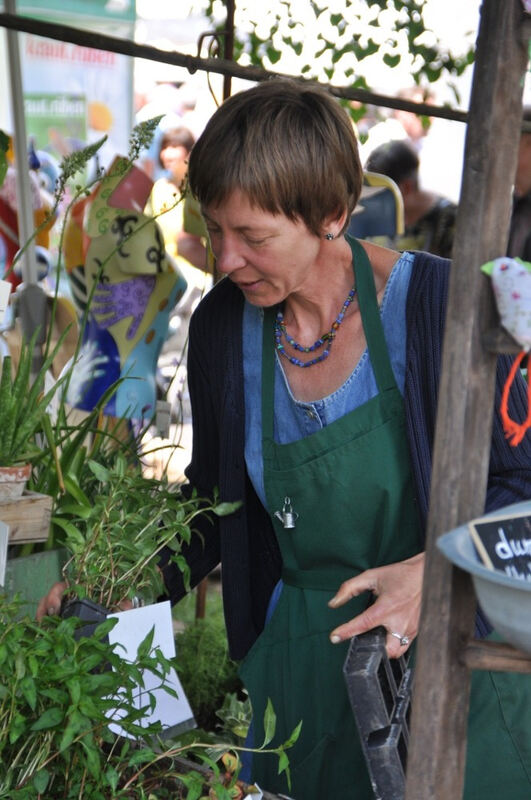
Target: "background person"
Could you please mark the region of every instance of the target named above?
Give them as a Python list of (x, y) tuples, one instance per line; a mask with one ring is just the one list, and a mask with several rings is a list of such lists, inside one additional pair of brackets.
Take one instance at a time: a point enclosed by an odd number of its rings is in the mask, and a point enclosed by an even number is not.
[[(179, 254), (178, 249), (178, 237), (183, 228), (183, 190), (187, 172), (189, 155), (195, 141), (193, 134), (184, 125), (166, 130), (160, 139), (159, 162), (168, 175), (160, 178), (154, 184), (146, 208), (146, 213), (157, 216), (157, 220), (163, 234), (165, 247), (170, 256), (177, 258)], [(206, 261), (206, 250), (203, 245), (202, 256), (194, 265), (200, 269), (204, 268)]]
[[(361, 190), (362, 172), (351, 122), (337, 101), (319, 87), (274, 79), (230, 98), (217, 110), (190, 154), (190, 188), (201, 203), (219, 273), (225, 275), (200, 303), (191, 321), (188, 372), (194, 427), (193, 453), (186, 477), (199, 496), (212, 496), (216, 486), (223, 501), (244, 500), (239, 512), (204, 524), (184, 552), (194, 586), (221, 561), (224, 605), (231, 656), (241, 661), (241, 673), (253, 705), (256, 744), (263, 740), (263, 714), (270, 697), (277, 719), (274, 744), (284, 742), (302, 719), (301, 735), (289, 753), (292, 786), (290, 790), (275, 758), (264, 755), (254, 758), (251, 778), (269, 791), (286, 793), (298, 800), (373, 800), (372, 789), (341, 672), (350, 637), (381, 625), (387, 630), (386, 648), (391, 658), (403, 655), (417, 635), (424, 559), (423, 548), (449, 262), (424, 253), (396, 252), (343, 237)], [(531, 699), (525, 676), (502, 674), (495, 692), (490, 673), (473, 674), (465, 798), (525, 800), (531, 788), (522, 753), (529, 754), (528, 722), (518, 713)], [(531, 481), (531, 444), (510, 448), (496, 412), (488, 483), (487, 510), (525, 498)], [(169, 594), (174, 603), (186, 593), (182, 575), (174, 564), (161, 563)], [(519, 378), (513, 400), (522, 414), (527, 395)], [(501, 357), (497, 379), (500, 392), (512, 360)], [(485, 618), (477, 616), (478, 634), (489, 632)], [(57, 600), (52, 592), (41, 604), (40, 613)]]
[(423, 189), (419, 181), (419, 158), (417, 152), (409, 141), (394, 140), (381, 145), (372, 152), (365, 165), (366, 170), (386, 175), (396, 183), (403, 197), (405, 230), (403, 235), (397, 238), (395, 245), (399, 250), (409, 249), (422, 250), (447, 258), (451, 257), (457, 211), (457, 206), (449, 200), (433, 192)]
[[(160, 164), (166, 171), (168, 175), (155, 181), (145, 209), (145, 213), (156, 218), (162, 232), (166, 252), (176, 263), (187, 282), (187, 290), (172, 321), (176, 338), (170, 345), (180, 353), (185, 346), (188, 330), (189, 318), (198, 301), (212, 285), (211, 271), (212, 267), (206, 245), (206, 230), (195, 201), (191, 198), (185, 197), (185, 187), (189, 156), (195, 140), (191, 131), (183, 125), (164, 131), (160, 140), (159, 159)], [(189, 224), (195, 206), (195, 217), (201, 224)]]

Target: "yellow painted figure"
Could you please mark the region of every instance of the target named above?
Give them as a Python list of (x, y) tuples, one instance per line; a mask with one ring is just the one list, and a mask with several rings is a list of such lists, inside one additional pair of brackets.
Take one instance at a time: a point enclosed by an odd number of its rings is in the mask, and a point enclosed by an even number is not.
[(77, 408), (91, 410), (109, 387), (119, 379), (123, 379), (104, 409), (106, 414), (146, 421), (154, 415), (156, 397), (156, 367), (161, 348), (167, 334), (170, 313), (184, 293), (187, 281), (166, 251), (158, 222), (142, 212), (152, 187), (152, 181), (143, 171), (118, 157), (92, 194), (75, 205), (65, 231), (64, 246), (65, 264), (78, 312), (82, 318), (83, 341), (80, 358), (74, 370), (69, 400)]

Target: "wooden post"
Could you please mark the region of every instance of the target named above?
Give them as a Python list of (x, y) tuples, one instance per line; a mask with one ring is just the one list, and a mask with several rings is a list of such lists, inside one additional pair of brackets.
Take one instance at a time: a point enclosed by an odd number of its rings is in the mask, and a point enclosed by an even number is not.
[(480, 271), (481, 264), (505, 253), (511, 209), (511, 197), (521, 125), (523, 80), (527, 63), (527, 52), (520, 35), (524, 14), (521, 0), (483, 0), (466, 141), (462, 189), (454, 243), (440, 385), (427, 538), (427, 556), (412, 715), (412, 732), (406, 788), (406, 800), (457, 800), (462, 797), (466, 747), (466, 735), (470, 672), (458, 655), (472, 631), (475, 602), (469, 575), (451, 566), (434, 545), (439, 535), (482, 513), (487, 481), (494, 389), (496, 356), (483, 348), (482, 335), (495, 321), (490, 282)]
[(196, 595), (195, 618), (196, 620), (205, 618), (206, 612), (206, 603), (208, 587), (208, 578), (205, 578), (200, 581), (196, 588)]

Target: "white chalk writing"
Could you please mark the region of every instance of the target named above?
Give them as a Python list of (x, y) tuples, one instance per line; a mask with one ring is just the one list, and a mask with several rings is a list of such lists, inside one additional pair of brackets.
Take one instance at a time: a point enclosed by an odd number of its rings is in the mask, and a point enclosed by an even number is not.
[(508, 540), (503, 528), (499, 526), (498, 531), (500, 541), (496, 543), (495, 548), (496, 555), (501, 559), (508, 559), (529, 555), (531, 556), (531, 539), (524, 538), (520, 539), (512, 539)]

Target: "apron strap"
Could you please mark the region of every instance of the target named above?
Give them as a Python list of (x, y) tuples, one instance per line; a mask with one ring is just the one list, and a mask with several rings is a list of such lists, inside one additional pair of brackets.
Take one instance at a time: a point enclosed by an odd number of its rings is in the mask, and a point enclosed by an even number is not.
[(393, 372), (386, 342), (378, 303), (373, 271), (368, 257), (362, 245), (354, 238), (346, 235), (346, 239), (352, 249), (354, 271), (362, 322), (370, 358), (377, 385), (380, 393), (389, 389), (396, 388), (396, 383)]

